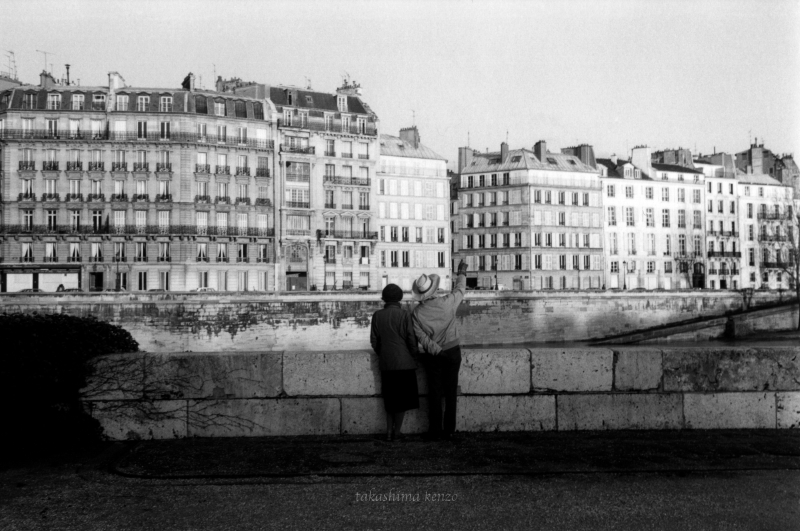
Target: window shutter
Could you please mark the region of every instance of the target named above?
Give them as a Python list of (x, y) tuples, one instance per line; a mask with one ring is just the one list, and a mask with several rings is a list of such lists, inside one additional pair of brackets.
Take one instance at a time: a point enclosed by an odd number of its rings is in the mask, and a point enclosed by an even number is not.
[(538, 210), (534, 210), (534, 224), (537, 225), (541, 225), (542, 223), (542, 211)]
[(600, 216), (596, 213), (594, 214), (592, 214), (592, 227), (596, 227), (595, 228), (600, 226), (599, 217)]

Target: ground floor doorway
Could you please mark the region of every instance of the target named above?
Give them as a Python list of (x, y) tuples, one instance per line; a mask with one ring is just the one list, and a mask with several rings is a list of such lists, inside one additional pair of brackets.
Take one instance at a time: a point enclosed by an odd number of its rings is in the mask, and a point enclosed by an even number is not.
[(307, 274), (304, 272), (298, 272), (294, 273), (286, 273), (286, 291), (303, 291), (307, 290)]
[(104, 288), (104, 274), (101, 272), (89, 272), (89, 291), (102, 291)]

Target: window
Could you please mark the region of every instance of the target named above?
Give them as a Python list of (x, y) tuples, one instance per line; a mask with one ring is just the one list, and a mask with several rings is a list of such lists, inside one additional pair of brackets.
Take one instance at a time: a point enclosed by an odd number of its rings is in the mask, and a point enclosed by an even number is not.
[(226, 116), (226, 103), (223, 101), (215, 101), (214, 104), (214, 114), (217, 116)]
[(61, 94), (55, 93), (57, 94), (48, 94), (48, 98), (47, 109), (50, 110), (59, 110), (61, 107)]
[(347, 96), (345, 95), (338, 95), (337, 98), (337, 107), (340, 112), (346, 112), (347, 110)]
[(685, 210), (681, 209), (679, 210), (678, 211), (678, 228), (686, 228), (686, 221)]
[(670, 196), (669, 192), (669, 188), (664, 187), (663, 189), (662, 187), (662, 201), (669, 201), (669, 196)]
[(628, 198), (633, 198), (633, 186), (626, 186), (625, 189), (625, 197)]
[(646, 226), (649, 227), (653, 227), (655, 226), (654, 219), (654, 209), (652, 208), (647, 208), (646, 211)]
[(607, 185), (607, 197), (615, 197), (615, 186), (613, 185)]
[(635, 225), (634, 216), (634, 208), (630, 207), (626, 207), (625, 212), (626, 210), (626, 225), (629, 226), (633, 226)]
[(663, 209), (662, 212), (662, 227), (666, 228), (670, 227), (670, 213), (669, 209)]
[[(129, 101), (129, 95), (117, 95), (116, 100), (116, 111), (128, 111)], [(83, 103), (81, 97), (81, 105)]]
[(693, 190), (693, 203), (700, 204), (701, 202), (701, 191), (699, 190)]
[(653, 187), (646, 187), (645, 189), (645, 193), (646, 199), (653, 199)]
[(137, 96), (137, 112), (144, 112), (148, 110), (150, 100), (149, 96)]
[(172, 112), (173, 108), (173, 98), (170, 96), (162, 96), (160, 99), (160, 104), (159, 108), (160, 112)]
[(137, 122), (137, 139), (142, 140), (146, 140), (147, 136), (147, 122), (145, 121), (141, 121)]
[(72, 94), (72, 110), (84, 110), (84, 106), (85, 98), (83, 94)]
[(170, 138), (170, 122), (160, 122), (160, 139), (163, 140), (169, 140)]

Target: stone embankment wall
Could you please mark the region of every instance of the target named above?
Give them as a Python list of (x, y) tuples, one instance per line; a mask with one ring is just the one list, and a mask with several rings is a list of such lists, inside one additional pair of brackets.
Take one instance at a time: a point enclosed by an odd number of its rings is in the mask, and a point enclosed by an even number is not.
[[(800, 347), (744, 348), (689, 348), (617, 347), (612, 348), (465, 349), (460, 377), (457, 425), (459, 431), (512, 431), (635, 429), (800, 428)], [(385, 426), (376, 356), (369, 351), (287, 351), (283, 352), (148, 353), (106, 356), (97, 360), (96, 374), (84, 392), (86, 406), (112, 439), (381, 433)], [(418, 369), (422, 408), (409, 413), (404, 431), (421, 432), (427, 429), (424, 371)]]
[[(150, 352), (281, 351), (290, 350), (369, 349), (369, 325), (372, 314), (383, 306), (377, 293), (344, 293), (310, 292), (305, 294), (199, 293), (48, 294), (44, 295), (4, 294), (0, 301), (0, 312), (62, 313), (80, 316), (94, 316), (121, 326), (131, 333), (143, 349)], [(609, 337), (648, 328), (740, 310), (746, 303), (753, 307), (788, 299), (785, 292), (756, 292), (748, 302), (739, 292), (716, 291), (655, 292), (469, 292), (458, 313), (463, 343), (467, 345), (488, 345), (576, 341)]]

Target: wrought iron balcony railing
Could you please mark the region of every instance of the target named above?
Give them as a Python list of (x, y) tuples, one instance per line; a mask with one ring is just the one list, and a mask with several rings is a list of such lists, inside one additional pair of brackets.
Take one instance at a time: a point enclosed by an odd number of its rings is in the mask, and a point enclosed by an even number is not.
[(88, 171), (104, 171), (104, 163), (102, 162), (89, 162), (88, 165)]
[(289, 208), (301, 208), (306, 209), (310, 208), (310, 203), (308, 202), (294, 201), (287, 201), (285, 205)]
[(209, 164), (196, 164), (195, 172), (198, 173), (211, 173)]
[(91, 202), (92, 201), (105, 201), (105, 195), (102, 193), (98, 194), (94, 193), (91, 193), (87, 195), (87, 200)]
[(82, 162), (67, 162), (66, 165), (66, 171), (82, 171)]
[(239, 176), (250, 176), (250, 168), (246, 166), (237, 166), (236, 169), (236, 175)]
[(19, 170), (30, 171), (35, 171), (35, 162), (33, 161), (19, 161)]
[(18, 196), (18, 201), (36, 201), (36, 197), (35, 194), (31, 193), (20, 193)]
[(131, 199), (132, 202), (149, 202), (149, 195), (147, 194), (134, 194)]
[(220, 203), (229, 204), (231, 203), (230, 196), (216, 196), (215, 201), (215, 203), (220, 204)]
[(280, 147), (282, 152), (301, 154), (309, 154), (311, 155), (315, 154), (315, 147), (313, 146), (302, 147), (296, 146), (291, 146), (283, 144)]
[(708, 251), (707, 256), (709, 258), (741, 258), (741, 252), (734, 252), (712, 251)]
[(172, 164), (170, 163), (156, 163), (156, 172), (171, 172), (172, 170)]
[(66, 196), (66, 201), (83, 201), (83, 194), (81, 193), (68, 193)]
[(149, 171), (149, 163), (135, 162), (137, 163), (133, 163), (133, 170), (134, 172), (139, 171)]
[(230, 173), (230, 166), (221, 166), (217, 165), (215, 173), (217, 174), (224, 175), (229, 175)]
[(157, 202), (172, 202), (173, 198), (172, 199), (172, 194), (157, 194), (155, 200)]
[(196, 195), (194, 201), (197, 203), (210, 203), (211, 201), (211, 196), (209, 195)]
[(378, 233), (370, 231), (358, 231), (336, 230), (328, 231), (330, 230), (321, 231), (321, 237), (340, 239), (363, 240), (376, 240), (378, 237)]
[(127, 202), (128, 200), (128, 195), (123, 193), (121, 194), (112, 194), (111, 197), (111, 202)]
[(55, 161), (44, 161), (43, 164), (42, 170), (45, 171), (59, 171), (59, 162)]
[(268, 198), (257, 198), (255, 204), (257, 206), (264, 206), (271, 207), (272, 203), (270, 199)]
[(41, 197), (41, 201), (60, 201), (60, 194), (56, 193), (43, 193)]
[(256, 168), (256, 177), (270, 177), (270, 172), (269, 168)]
[(326, 175), (324, 178), (324, 183), (339, 185), (360, 186), (364, 186), (368, 187), (371, 186), (371, 178), (350, 177), (332, 176)]

